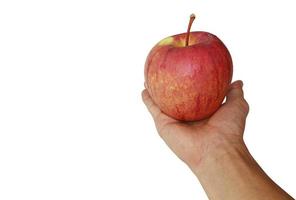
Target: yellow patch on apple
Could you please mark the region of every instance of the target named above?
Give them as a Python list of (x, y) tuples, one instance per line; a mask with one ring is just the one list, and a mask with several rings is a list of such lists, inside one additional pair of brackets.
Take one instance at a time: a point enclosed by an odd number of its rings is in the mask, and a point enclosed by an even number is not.
[(168, 37), (163, 39), (157, 44), (162, 46), (166, 45), (169, 45), (173, 43), (174, 39), (173, 37)]
[(184, 47), (185, 45), (185, 40), (183, 39), (179, 40), (181, 39), (177, 39), (177, 41), (174, 37), (170, 36), (170, 37), (165, 38), (161, 40), (158, 44), (160, 46), (173, 45), (171, 46), (178, 47)]

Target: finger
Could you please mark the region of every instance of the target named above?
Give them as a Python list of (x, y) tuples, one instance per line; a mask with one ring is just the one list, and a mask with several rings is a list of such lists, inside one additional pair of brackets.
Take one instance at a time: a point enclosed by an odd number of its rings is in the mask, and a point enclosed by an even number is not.
[(249, 110), (249, 106), (247, 102), (244, 98), (243, 86), (243, 82), (239, 80), (240, 81), (236, 81), (230, 85), (229, 91), (228, 91), (225, 105), (229, 107), (237, 108), (247, 114)]
[(146, 89), (142, 91), (142, 97), (143, 101), (147, 108), (150, 113), (155, 120), (159, 115), (161, 112), (161, 111), (157, 105), (155, 104), (149, 94), (147, 89)]
[(226, 97), (227, 97), (227, 101), (232, 101), (238, 99), (243, 99), (244, 96), (242, 86), (243, 88), (243, 82), (239, 80), (234, 82), (230, 85), (229, 90)]

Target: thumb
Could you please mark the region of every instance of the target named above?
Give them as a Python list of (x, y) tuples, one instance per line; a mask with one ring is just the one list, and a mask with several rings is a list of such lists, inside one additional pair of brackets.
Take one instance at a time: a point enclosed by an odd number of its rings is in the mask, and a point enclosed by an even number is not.
[(230, 85), (229, 90), (226, 97), (227, 102), (236, 100), (241, 99), (245, 98), (244, 97), (243, 91), (242, 86), (243, 88), (243, 82), (240, 80), (234, 82)]
[(247, 102), (244, 98), (243, 86), (243, 82), (240, 80), (237, 81), (233, 82), (230, 86), (229, 90), (226, 97), (226, 105), (230, 106), (231, 107), (235, 106), (233, 107), (240, 108), (238, 109), (245, 112), (243, 113), (248, 113), (249, 109), (249, 106)]

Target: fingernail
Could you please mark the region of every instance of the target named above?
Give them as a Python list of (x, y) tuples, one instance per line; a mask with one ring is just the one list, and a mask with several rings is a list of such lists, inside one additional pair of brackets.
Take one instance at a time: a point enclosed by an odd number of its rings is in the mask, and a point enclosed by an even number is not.
[(240, 81), (240, 86), (243, 87), (244, 83), (243, 85), (243, 81), (240, 80), (239, 83)]
[(237, 80), (235, 85), (241, 87), (243, 86), (243, 82), (240, 80), (238, 80), (238, 82)]
[(239, 81), (236, 81), (233, 83), (231, 85), (232, 88), (236, 88), (241, 87), (242, 89), (243, 85), (243, 82), (241, 80), (237, 80)]

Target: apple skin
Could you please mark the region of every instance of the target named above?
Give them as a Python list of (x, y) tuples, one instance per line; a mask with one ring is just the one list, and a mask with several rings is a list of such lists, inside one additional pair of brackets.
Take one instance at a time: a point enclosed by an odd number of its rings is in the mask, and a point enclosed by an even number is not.
[(184, 33), (168, 37), (162, 40), (153, 47), (146, 60), (145, 67), (145, 85), (152, 99), (160, 107), (161, 111), (177, 120), (186, 121), (195, 121), (204, 119), (212, 115), (221, 105), (226, 94), (232, 79), (233, 68), (231, 56), (227, 48), (219, 38), (211, 33), (198, 31), (190, 33), (189, 42), (188, 46), (185, 45), (186, 37), (186, 33)]

